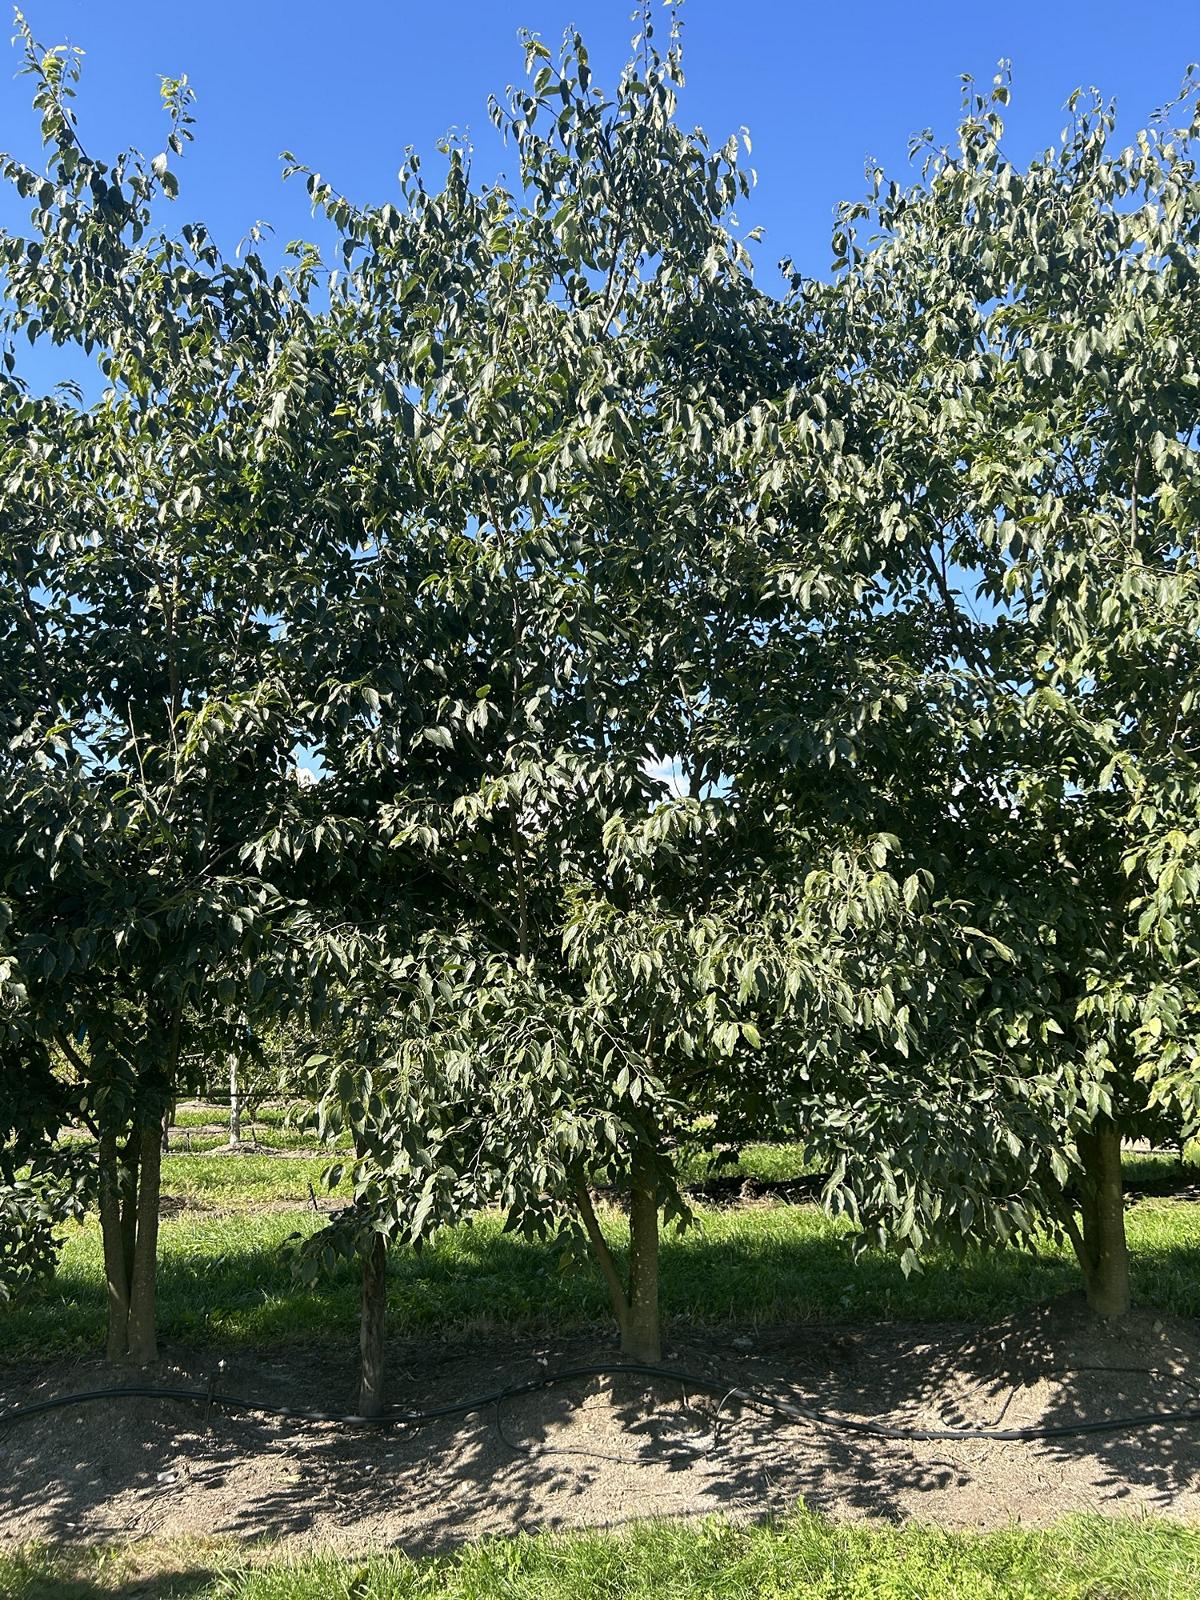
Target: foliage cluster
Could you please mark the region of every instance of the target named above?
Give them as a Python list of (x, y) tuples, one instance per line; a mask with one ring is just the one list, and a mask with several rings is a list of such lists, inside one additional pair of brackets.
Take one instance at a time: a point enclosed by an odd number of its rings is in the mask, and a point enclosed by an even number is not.
[[(0, 1120), (2, 1281), (19, 1283), (51, 1261), (53, 1217), (100, 1205), (113, 1358), (152, 1359), (162, 1121), (174, 1099), (244, 1044), (296, 1060), (321, 1131), (349, 1139), (350, 1205), (297, 1254), (310, 1275), (348, 1252), (363, 1258), (364, 1404), (378, 1404), (386, 1254), (498, 1206), (509, 1230), (593, 1249), (629, 1355), (657, 1355), (659, 1221), (688, 1224), (680, 1162), (757, 1137), (797, 1138), (831, 1169), (827, 1203), (914, 1268), (925, 1250), (1056, 1236), (1074, 1245), (1094, 1309), (1115, 1316), (1129, 1304), (1120, 1141), (1196, 1128), (1200, 807), (1197, 759), (1200, 263), (1197, 84), (1121, 152), (1110, 107), (1078, 97), (1063, 141), (1018, 170), (1003, 151), (1007, 77), (967, 96), (956, 146), (921, 145), (921, 177), (905, 189), (883, 177), (838, 217), (832, 278), (763, 290), (735, 211), (752, 186), (744, 135), (717, 146), (679, 123), (680, 30), (659, 44), (648, 10), (629, 65), (606, 94), (573, 31), (558, 56), (526, 37), (526, 82), (491, 107), (518, 179), (481, 184), (468, 149), (448, 141), (436, 185), (410, 154), (394, 202), (361, 207), (300, 164), (325, 243), (295, 243), (275, 271), (257, 247), (230, 260), (201, 224), (165, 225), (192, 122), (186, 79), (163, 83), (168, 135), (161, 155), (89, 156), (72, 111), (78, 58), (22, 35), (47, 157), (43, 172), (6, 157), (0, 173), (32, 207), (28, 235), (1, 234), (0, 527)], [(21, 378), (18, 342), (94, 354), (104, 387), (38, 393)], [(631, 1245), (622, 1271), (592, 1201), (599, 1184), (627, 1194)]]

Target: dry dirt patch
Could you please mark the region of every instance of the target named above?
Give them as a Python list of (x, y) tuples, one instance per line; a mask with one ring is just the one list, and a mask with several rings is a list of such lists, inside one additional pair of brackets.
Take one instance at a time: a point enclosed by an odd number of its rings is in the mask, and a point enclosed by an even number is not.
[[(780, 1422), (731, 1401), (724, 1406), (675, 1382), (649, 1386), (628, 1376), (579, 1380), (463, 1418), (383, 1430), (307, 1427), (216, 1411), (206, 1429), (201, 1407), (175, 1402), (105, 1402), (13, 1424), (0, 1434), (0, 1537), (10, 1540), (176, 1538), (200, 1534), (281, 1539), (360, 1550), (394, 1544), (426, 1552), (487, 1533), (618, 1524), (638, 1515), (760, 1514), (803, 1502), (834, 1517), (913, 1517), (953, 1527), (1044, 1524), (1068, 1512), (1120, 1510), (1200, 1517), (1200, 1426), (1173, 1424), (1044, 1443), (902, 1443)], [(958, 1326), (800, 1327), (713, 1334), (676, 1329), (667, 1357), (681, 1366), (857, 1417), (887, 1417), (917, 1426), (1057, 1423), (1200, 1405), (1200, 1332), (1194, 1324), (1137, 1314), (1118, 1331), (1087, 1324), (1073, 1301), (981, 1330)], [(594, 1336), (543, 1343), (492, 1334), (438, 1346), (395, 1342), (391, 1385), (397, 1404), (429, 1405), (523, 1381), (549, 1368), (615, 1358), (612, 1343)], [(300, 1406), (345, 1408), (350, 1402), (351, 1351), (329, 1347), (301, 1353), (238, 1353), (220, 1379), (225, 1390)], [(111, 1382), (100, 1363), (4, 1370), (2, 1406)], [(204, 1387), (216, 1356), (175, 1349), (154, 1376), (161, 1383)]]

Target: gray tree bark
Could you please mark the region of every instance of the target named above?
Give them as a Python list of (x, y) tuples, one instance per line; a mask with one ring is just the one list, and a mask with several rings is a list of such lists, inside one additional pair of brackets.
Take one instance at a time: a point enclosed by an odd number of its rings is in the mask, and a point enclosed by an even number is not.
[(1083, 1166), (1081, 1205), (1082, 1228), (1074, 1241), (1084, 1278), (1089, 1310), (1104, 1318), (1119, 1318), (1127, 1313), (1131, 1305), (1129, 1259), (1124, 1213), (1120, 1130), (1110, 1117), (1102, 1117), (1077, 1141)]
[(151, 1122), (142, 1129), (137, 1200), (137, 1226), (129, 1301), (127, 1352), (129, 1359), (140, 1366), (157, 1360), (156, 1312), (157, 1253), (161, 1183), (161, 1138), (159, 1128)]
[(630, 1263), (627, 1317), (622, 1328), (621, 1351), (633, 1360), (653, 1364), (661, 1361), (661, 1341), (659, 1291), (659, 1215), (657, 1186), (650, 1151), (640, 1144), (634, 1151), (631, 1172), (630, 1205)]

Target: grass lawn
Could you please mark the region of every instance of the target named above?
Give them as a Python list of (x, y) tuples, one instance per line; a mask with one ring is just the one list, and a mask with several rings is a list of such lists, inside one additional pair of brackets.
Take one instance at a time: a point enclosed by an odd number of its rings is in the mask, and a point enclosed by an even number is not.
[(310, 1201), (310, 1186), (319, 1198), (329, 1193), (322, 1176), (336, 1158), (333, 1153), (282, 1155), (257, 1154), (252, 1151), (229, 1154), (213, 1154), (208, 1149), (174, 1153), (162, 1157), (162, 1187), (165, 1195), (193, 1198), (212, 1205), (250, 1210), (265, 1203), (284, 1203), (301, 1207)]
[[(874, 1251), (853, 1262), (842, 1226), (811, 1205), (776, 1205), (700, 1210), (698, 1227), (662, 1238), (662, 1284), (665, 1315), (704, 1324), (795, 1321), (989, 1320), (1079, 1287), (1071, 1253), (1050, 1245), (1036, 1257), (1009, 1251), (965, 1259), (933, 1254), (922, 1273), (906, 1280), (894, 1258)], [(290, 1235), (319, 1226), (311, 1211), (289, 1209), (214, 1214), (189, 1209), (164, 1219), (161, 1232), (159, 1326), (166, 1341), (227, 1346), (285, 1343), (351, 1336), (357, 1324), (358, 1287), (353, 1264), (343, 1264), (309, 1288), (294, 1282), (283, 1246)], [(395, 1335), (428, 1330), (459, 1332), (498, 1327), (557, 1331), (608, 1317), (603, 1284), (590, 1262), (566, 1262), (559, 1247), (504, 1234), (497, 1216), (486, 1217), (448, 1233), (432, 1249), (393, 1251), (389, 1279), (390, 1326)], [(57, 1276), (0, 1317), (0, 1360), (96, 1350), (102, 1341), (105, 1302), (98, 1226), (93, 1222), (70, 1233)], [(1200, 1317), (1200, 1204), (1151, 1198), (1133, 1206), (1127, 1216), (1138, 1301), (1183, 1316)], [(175, 1169), (186, 1161), (209, 1182), (230, 1171), (242, 1174), (252, 1203), (285, 1179), (302, 1196), (306, 1162), (294, 1158), (172, 1158), (170, 1188), (179, 1193)], [(619, 1254), (623, 1249), (624, 1222), (615, 1210), (603, 1208), (604, 1226)]]
[[(176, 1108), (172, 1126), (180, 1129), (206, 1125), (227, 1123), (230, 1108), (226, 1101), (181, 1101)], [(292, 1104), (281, 1101), (266, 1101), (255, 1110), (254, 1120), (256, 1124), (277, 1129), (288, 1122)], [(250, 1124), (248, 1114), (243, 1112), (243, 1126)]]
[(800, 1513), (773, 1523), (739, 1526), (717, 1519), (696, 1523), (645, 1523), (618, 1533), (528, 1536), (479, 1543), (450, 1558), (412, 1561), (397, 1553), (346, 1561), (316, 1554), (281, 1561), (200, 1546), (169, 1551), (137, 1546), (126, 1552), (31, 1551), (0, 1556), (0, 1594), (22, 1600), (129, 1594), (188, 1597), (192, 1600), (499, 1600), (1194, 1600), (1200, 1593), (1200, 1529), (1147, 1520), (1085, 1518), (1038, 1533), (1015, 1529), (984, 1535), (948, 1533), (913, 1526), (835, 1525)]
[[(220, 1147), (228, 1143), (229, 1108), (227, 1104), (194, 1102), (178, 1106), (170, 1131), (169, 1140), (172, 1151), (198, 1151)], [(298, 1125), (289, 1106), (281, 1104), (269, 1104), (259, 1108), (252, 1117), (247, 1113), (243, 1114), (241, 1129), (243, 1144), (252, 1146), (257, 1142), (279, 1149), (312, 1148), (316, 1143), (315, 1133), (311, 1129)]]
[[(226, 1135), (191, 1131), (177, 1127), (172, 1130), (170, 1153), (164, 1157), (163, 1183), (166, 1193), (200, 1193), (205, 1187), (222, 1188), (249, 1201), (264, 1197), (302, 1200), (307, 1197), (307, 1182), (316, 1180), (328, 1164), (346, 1159), (345, 1143), (327, 1151), (315, 1143), (312, 1135), (289, 1128), (262, 1128), (263, 1143), (294, 1154), (280, 1156), (257, 1152), (247, 1136), (241, 1151), (228, 1155)], [(800, 1144), (747, 1145), (737, 1161), (714, 1168), (697, 1156), (684, 1164), (685, 1183), (702, 1183), (715, 1173), (772, 1182), (789, 1179), (811, 1170)], [(1152, 1157), (1154, 1174), (1165, 1169), (1166, 1157)], [(219, 1152), (212, 1161), (198, 1159)]]
[[(286, 1141), (271, 1135), (276, 1148), (291, 1152), (285, 1155), (258, 1153), (251, 1146), (237, 1153), (212, 1153), (226, 1144), (220, 1136), (192, 1136), (191, 1148), (184, 1147), (177, 1133), (172, 1150), (163, 1160), (163, 1193), (209, 1200), (210, 1204), (250, 1209), (265, 1202), (306, 1204), (310, 1187), (320, 1196), (326, 1193), (321, 1176), (334, 1161), (346, 1162), (346, 1150), (320, 1151), (309, 1139), (291, 1131)], [(767, 1183), (787, 1181), (812, 1170), (799, 1144), (747, 1146), (737, 1162), (715, 1169), (721, 1178), (740, 1177)], [(1128, 1154), (1125, 1159), (1126, 1188), (1169, 1191), (1178, 1182), (1200, 1184), (1200, 1166), (1182, 1165), (1172, 1154), (1159, 1152)], [(685, 1167), (685, 1182), (701, 1186), (713, 1173), (705, 1162), (696, 1159)]]
[[(309, 1181), (320, 1191), (320, 1174), (334, 1159), (345, 1161), (349, 1136), (343, 1136), (332, 1149), (321, 1149), (312, 1133), (285, 1123), (286, 1108), (266, 1108), (253, 1128), (245, 1126), (243, 1151), (226, 1156), (227, 1134), (194, 1130), (222, 1122), (227, 1113), (219, 1106), (181, 1108), (171, 1134), (171, 1152), (164, 1160), (164, 1187), (167, 1193), (199, 1194), (218, 1190), (250, 1202), (264, 1198), (305, 1200)], [(702, 1155), (687, 1156), (682, 1163), (684, 1185), (702, 1185), (713, 1176), (724, 1178), (742, 1177), (764, 1183), (781, 1182), (816, 1171), (799, 1142), (746, 1145), (735, 1161), (715, 1166)], [(1126, 1187), (1131, 1189), (1163, 1187), (1178, 1181), (1200, 1183), (1200, 1143), (1188, 1147), (1186, 1163), (1174, 1152), (1126, 1152), (1124, 1159)], [(251, 1133), (273, 1149), (295, 1153), (285, 1157), (256, 1153)], [(221, 1150), (219, 1159), (206, 1162), (196, 1158)]]

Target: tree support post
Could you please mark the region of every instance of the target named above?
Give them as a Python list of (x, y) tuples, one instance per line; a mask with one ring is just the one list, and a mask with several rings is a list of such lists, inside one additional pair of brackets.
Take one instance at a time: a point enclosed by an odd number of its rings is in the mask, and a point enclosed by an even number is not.
[(230, 1101), (229, 1132), (229, 1144), (231, 1148), (240, 1148), (242, 1143), (242, 1097), (238, 1069), (238, 1055), (232, 1051), (228, 1057)]

